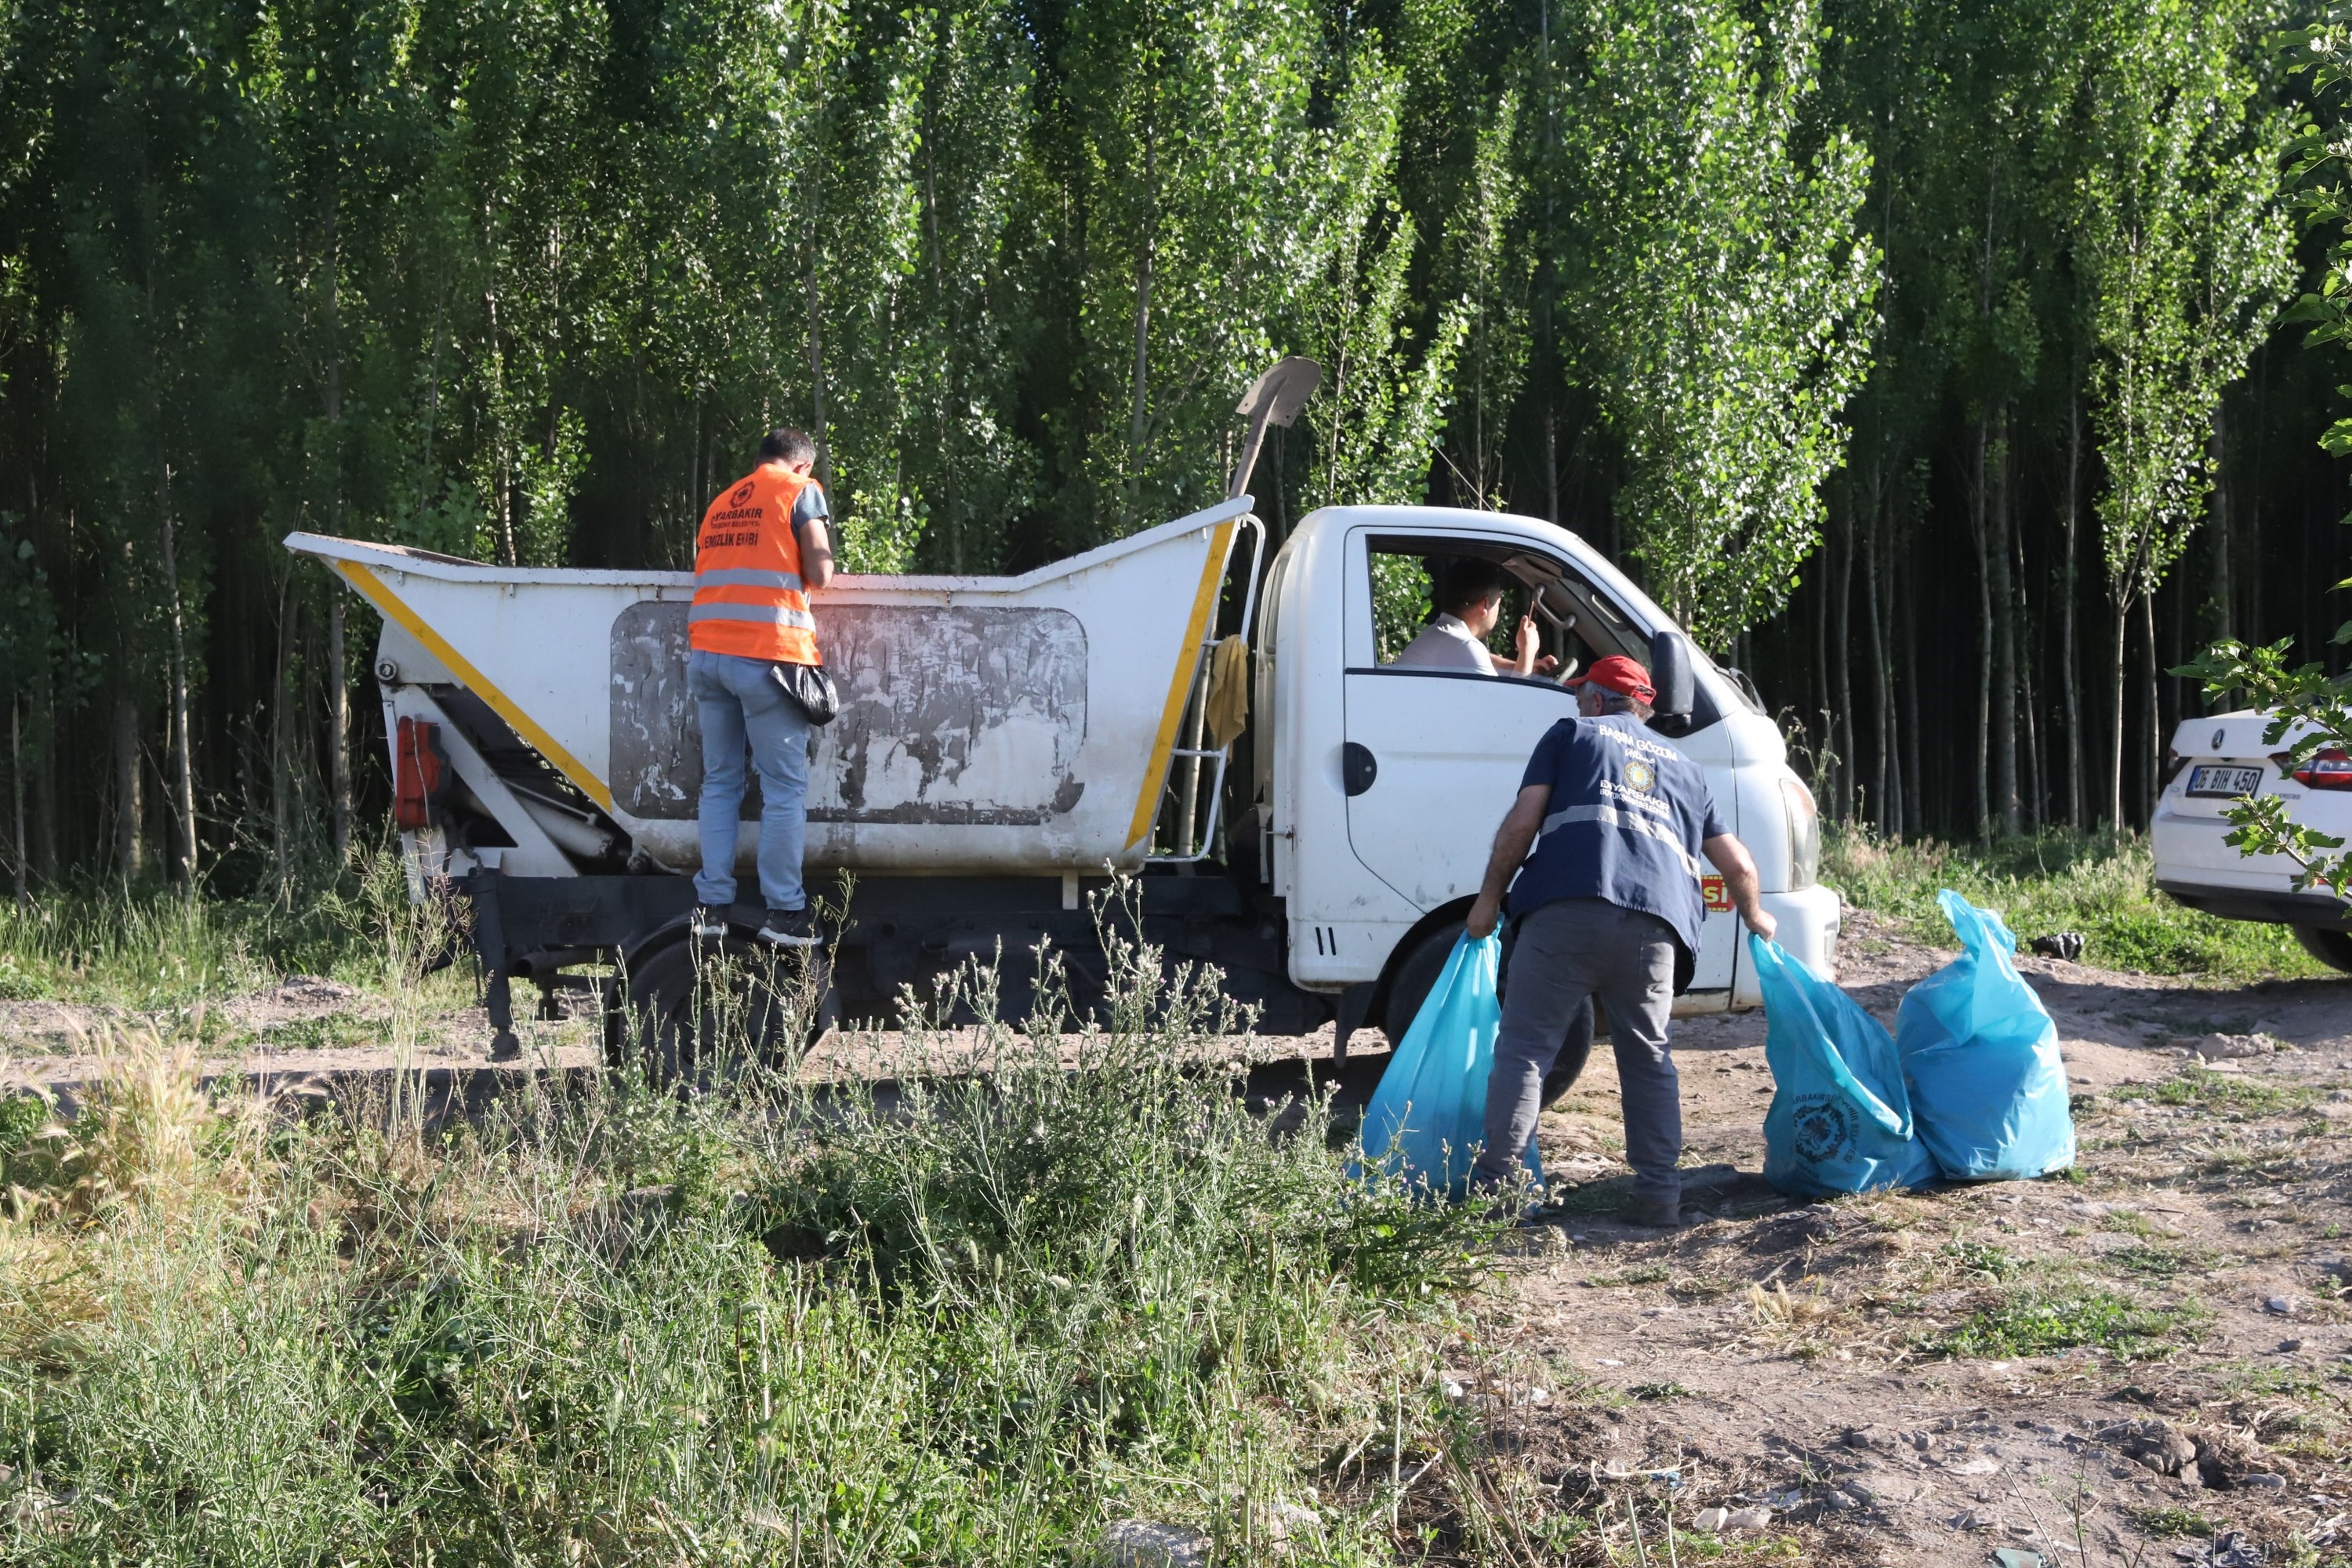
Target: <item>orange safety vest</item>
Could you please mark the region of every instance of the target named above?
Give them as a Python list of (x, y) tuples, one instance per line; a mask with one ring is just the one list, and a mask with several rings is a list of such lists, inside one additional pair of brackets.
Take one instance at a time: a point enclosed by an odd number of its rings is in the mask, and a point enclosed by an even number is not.
[(698, 533), (694, 595), (688, 616), (689, 646), (694, 649), (782, 663), (822, 664), (801, 573), (799, 547), (792, 519), (795, 503), (812, 479), (793, 473), (780, 463), (766, 463), (711, 501)]

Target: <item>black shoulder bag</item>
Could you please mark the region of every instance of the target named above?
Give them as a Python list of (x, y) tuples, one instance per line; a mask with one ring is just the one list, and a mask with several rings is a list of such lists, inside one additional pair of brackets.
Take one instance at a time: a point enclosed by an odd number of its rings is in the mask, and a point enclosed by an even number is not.
[(836, 686), (822, 665), (779, 662), (771, 667), (781, 689), (798, 705), (810, 725), (821, 727), (831, 722), (839, 712), (840, 700)]

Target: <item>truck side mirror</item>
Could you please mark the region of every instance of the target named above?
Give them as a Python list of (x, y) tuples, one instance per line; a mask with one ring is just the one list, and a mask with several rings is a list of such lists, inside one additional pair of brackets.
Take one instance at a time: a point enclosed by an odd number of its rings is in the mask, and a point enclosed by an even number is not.
[(1694, 705), (1694, 672), (1691, 647), (1685, 634), (1672, 629), (1654, 632), (1651, 638), (1651, 679), (1657, 694), (1654, 707), (1657, 715), (1672, 719), (1688, 719)]

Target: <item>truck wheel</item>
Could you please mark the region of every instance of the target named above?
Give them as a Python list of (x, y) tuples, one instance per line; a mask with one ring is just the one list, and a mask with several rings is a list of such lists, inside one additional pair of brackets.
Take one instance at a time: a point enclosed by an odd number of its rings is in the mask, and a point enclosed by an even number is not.
[[(1413, 1019), (1433, 989), (1463, 929), (1454, 921), (1430, 933), (1401, 963), (1391, 979), (1383, 1016), (1383, 1027), (1392, 1049), (1401, 1045)], [(1589, 1000), (1564, 1034), (1560, 1051), (1542, 1084), (1541, 1104), (1548, 1109), (1569, 1092), (1586, 1067), (1595, 1037), (1593, 1004)], [(1507, 970), (1509, 941), (1507, 935), (1503, 966)]]
[(2352, 973), (2352, 933), (2305, 926), (2293, 927), (2297, 941), (2312, 956), (2340, 972)]
[(680, 940), (661, 945), (627, 963), (614, 1009), (607, 1016), (607, 1056), (614, 1067), (640, 1066), (660, 1088), (708, 1091), (739, 1079), (751, 1061), (772, 1070), (792, 1066), (835, 1020), (830, 961), (823, 949), (782, 953), (732, 935), (719, 942)]

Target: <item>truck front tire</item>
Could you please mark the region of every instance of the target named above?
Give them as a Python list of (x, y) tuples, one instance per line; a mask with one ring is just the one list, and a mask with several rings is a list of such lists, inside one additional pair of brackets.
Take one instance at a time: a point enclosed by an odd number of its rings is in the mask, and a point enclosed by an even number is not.
[[(1392, 1048), (1401, 1046), (1412, 1020), (1431, 993), (1465, 927), (1465, 920), (1456, 918), (1425, 933), (1397, 964), (1390, 978), (1381, 1025)], [(1566, 1096), (1585, 1069), (1595, 1037), (1593, 1004), (1588, 1000), (1579, 1018), (1566, 1031), (1558, 1058), (1543, 1081), (1541, 1104), (1548, 1109)], [(1507, 972), (1510, 942), (1507, 933), (1504, 958)]]

